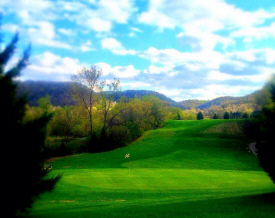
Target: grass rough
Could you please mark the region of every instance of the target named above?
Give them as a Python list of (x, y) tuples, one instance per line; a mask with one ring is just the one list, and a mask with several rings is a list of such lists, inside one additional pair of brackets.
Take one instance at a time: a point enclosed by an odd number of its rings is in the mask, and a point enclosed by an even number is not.
[[(267, 175), (259, 166), (257, 158), (248, 150), (248, 144), (252, 141), (235, 131), (226, 131), (242, 125), (242, 120), (201, 120), (199, 121), (167, 121), (165, 127), (160, 129), (146, 132), (142, 137), (129, 146), (108, 152), (93, 154), (80, 154), (54, 160), (52, 175), (63, 173), (63, 177), (53, 192), (44, 194), (31, 211), (29, 217), (65, 218), (76, 217), (208, 217), (275, 217), (275, 202), (274, 185)], [(125, 159), (125, 153), (130, 153), (130, 158)]]

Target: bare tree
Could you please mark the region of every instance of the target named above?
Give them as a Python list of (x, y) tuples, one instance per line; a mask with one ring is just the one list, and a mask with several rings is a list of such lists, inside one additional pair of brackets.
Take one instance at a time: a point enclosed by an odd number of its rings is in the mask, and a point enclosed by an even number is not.
[(90, 129), (90, 133), (92, 136), (93, 132), (93, 114), (92, 116), (93, 108), (93, 104), (97, 101), (96, 92), (100, 90), (100, 80), (99, 80), (102, 73), (101, 69), (97, 70), (96, 66), (91, 66), (89, 70), (89, 68), (85, 68), (83, 67), (77, 74), (72, 76), (71, 79), (73, 83), (73, 94), (76, 98), (82, 102), (89, 116)]
[[(101, 88), (100, 105), (99, 110), (100, 110), (103, 116), (103, 130), (105, 131), (107, 128), (107, 119), (111, 109), (112, 104), (114, 101), (114, 97), (116, 92), (120, 91), (120, 83), (119, 79), (115, 78), (114, 79), (114, 80), (107, 83), (105, 81), (101, 83)], [(108, 91), (103, 91), (103, 87), (106, 86), (108, 87)]]

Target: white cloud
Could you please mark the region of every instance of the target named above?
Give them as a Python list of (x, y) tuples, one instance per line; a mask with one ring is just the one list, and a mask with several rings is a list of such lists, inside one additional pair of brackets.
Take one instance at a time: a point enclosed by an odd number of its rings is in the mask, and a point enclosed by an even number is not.
[(127, 35), (130, 37), (137, 37), (136, 33), (142, 33), (143, 31), (138, 28), (134, 27), (129, 28), (131, 29), (131, 32)]
[(32, 79), (37, 80), (43, 78), (45, 81), (48, 77), (49, 78), (53, 79), (57, 81), (63, 80), (61, 81), (66, 81), (70, 80), (70, 76), (73, 74), (77, 73), (81, 68), (81, 66), (78, 60), (67, 57), (61, 57), (50, 52), (45, 52), (43, 53), (35, 56), (31, 58), (31, 65), (30, 65), (26, 68), (25, 72), (22, 77), (22, 79), (27, 80)]
[(70, 36), (75, 35), (75, 32), (71, 30), (73, 29), (71, 29), (59, 28), (57, 31), (62, 34), (66, 36)]
[(124, 47), (121, 45), (122, 44), (115, 39), (113, 38), (106, 38), (101, 41), (102, 48), (112, 50), (124, 50)]
[(149, 69), (144, 70), (144, 73), (147, 74), (157, 74), (168, 73), (172, 71), (171, 68), (167, 67), (158, 67), (154, 65), (151, 65), (147, 68)]
[(139, 53), (139, 56), (146, 59), (150, 60), (153, 63), (163, 63), (168, 65), (170, 63), (175, 63), (183, 61), (185, 57), (185, 54), (175, 49), (163, 49), (161, 50), (154, 47), (151, 47), (146, 50), (142, 52)]
[[(183, 31), (178, 36), (183, 37), (183, 41), (190, 41), (193, 48), (196, 51), (204, 49), (208, 49), (213, 50), (217, 43), (221, 43), (225, 48), (230, 45), (234, 45), (234, 41), (232, 39), (220, 36), (217, 32), (221, 30), (232, 31), (233, 29), (232, 37), (243, 36), (241, 37), (246, 37), (245, 40), (250, 40), (251, 36), (261, 38), (268, 36), (274, 36), (274, 29), (272, 25), (270, 28), (256, 28), (255, 26), (262, 24), (269, 19), (275, 18), (275, 12), (274, 10), (270, 12), (260, 9), (256, 11), (245, 11), (238, 8), (233, 5), (227, 3), (223, 0), (212, 0), (204, 1), (200, 0), (184, 1), (152, 0), (150, 0), (147, 11), (141, 12), (138, 17), (138, 21), (141, 23), (157, 27), (161, 30), (164, 28), (174, 29), (178, 28)], [(264, 32), (258, 32), (262, 30)]]
[(44, 21), (40, 21), (42, 22), (36, 22), (34, 26), (37, 26), (39, 29), (40, 36), (42, 36), (49, 39), (52, 39), (56, 37), (55, 28), (55, 27), (52, 23)]
[(188, 92), (190, 95), (195, 96), (198, 98), (196, 99), (208, 100), (223, 96), (242, 96), (246, 94), (248, 94), (254, 91), (255, 89), (255, 87), (247, 86), (236, 86), (232, 87), (228, 85), (209, 85), (205, 87), (197, 89), (192, 89), (189, 91)]
[(99, 14), (104, 17), (108, 20), (117, 22), (118, 23), (127, 23), (128, 20), (132, 14), (132, 13), (136, 11), (136, 9), (134, 5), (134, 0), (100, 0), (98, 3), (98, 8)]
[(151, 84), (143, 82), (138, 81), (136, 82), (125, 82), (121, 83), (122, 87), (133, 88), (133, 89), (140, 88), (145, 88), (145, 89), (151, 86)]
[(275, 36), (275, 22), (273, 22), (270, 26), (258, 27), (249, 27), (241, 29), (234, 31), (229, 35), (232, 37), (242, 37), (244, 42), (251, 42), (254, 40), (260, 40), (265, 39), (269, 37), (274, 38)]
[(244, 11), (232, 5), (227, 4), (224, 0), (212, 0), (204, 1), (200, 0), (184, 1), (153, 0), (151, 0), (147, 11), (141, 13), (138, 22), (160, 27), (158, 28), (172, 28), (179, 27), (183, 29), (195, 29), (207, 32), (211, 32), (222, 29), (226, 27), (233, 28), (253, 26), (254, 25), (263, 23), (267, 19), (275, 17), (275, 13), (271, 13), (261, 9), (257, 11), (251, 12)]
[[(115, 24), (126, 24), (130, 18), (137, 10), (134, 4), (134, 0), (113, 0), (85, 1), (78, 2), (76, 1), (66, 1), (58, 0), (60, 1), (37, 0), (16, 0), (16, 4), (14, 1), (8, 1), (1, 4), (5, 13), (14, 13), (20, 20), (21, 24), (28, 26), (33, 26), (37, 22), (48, 21), (65, 20), (70, 21), (87, 30), (93, 30), (97, 32), (109, 32)], [(70, 33), (64, 29), (60, 29), (60, 33), (65, 35)]]
[(89, 40), (85, 43), (84, 43), (80, 46), (80, 50), (83, 52), (86, 52), (94, 50), (93, 46), (92, 48), (92, 44)]
[(127, 23), (129, 19), (136, 10), (133, 0), (101, 0), (99, 1), (93, 1), (89, 3), (92, 4), (92, 8), (88, 5), (82, 3), (68, 2), (63, 2), (62, 7), (65, 13), (67, 13), (67, 18), (76, 23), (80, 26), (82, 26), (90, 30), (93, 30), (97, 32), (108, 32), (112, 30), (113, 25), (117, 23), (119, 24), (123, 24)]
[(41, 31), (41, 28), (29, 28), (27, 32), (32, 43), (51, 47), (66, 49), (70, 49), (73, 47), (67, 43), (54, 39), (54, 31), (53, 33), (49, 32), (47, 33), (45, 29)]
[(95, 31), (99, 32), (103, 32), (110, 31), (111, 27), (112, 29), (112, 24), (111, 22), (107, 20), (107, 21), (96, 17), (95, 18), (91, 18), (85, 21), (85, 23), (86, 27), (87, 27), (94, 30)]
[(175, 25), (176, 27), (176, 23), (174, 20), (164, 13), (162, 13), (157, 10), (153, 7), (152, 7), (149, 12), (143, 12), (138, 19), (140, 23), (143, 23), (157, 26), (161, 29), (166, 28), (174, 29)]
[(102, 69), (103, 75), (104, 76), (109, 76), (109, 78), (112, 74), (114, 77), (121, 78), (132, 78), (138, 75), (140, 71), (136, 69), (135, 69), (133, 65), (123, 66), (116, 66), (112, 67), (108, 64), (107, 63), (99, 62), (100, 63), (95, 63), (94, 65)]
[(210, 71), (207, 76), (207, 79), (211, 81), (221, 81), (234, 80), (238, 80), (238, 81), (242, 80), (250, 83), (252, 82), (257, 83), (262, 82), (260, 83), (265, 83), (272, 74), (272, 69), (265, 68), (261, 68), (261, 73), (254, 75), (240, 75), (242, 76), (236, 75), (232, 75), (224, 73), (217, 71)]
[(133, 32), (131, 32), (127, 35), (130, 37), (137, 37), (137, 35)]
[(63, 41), (58, 40), (58, 36), (56, 33), (54, 24), (50, 22), (46, 21), (32, 21), (32, 26), (27, 28), (26, 32), (32, 44), (44, 45), (45, 46), (57, 48), (67, 49), (71, 49), (72, 47), (71, 45)]
[(125, 67), (117, 66), (112, 69), (112, 73), (116, 76), (114, 77), (123, 78), (131, 78), (137, 76), (139, 72), (138, 70), (134, 69), (133, 65), (129, 65)]
[(34, 21), (53, 20), (56, 19), (56, 13), (54, 13), (54, 9), (56, 9), (54, 2), (45, 0), (17, 0), (16, 2), (12, 1), (6, 1), (4, 4), (3, 2), (1, 6), (5, 8), (5, 12), (10, 13), (14, 13), (20, 18), (22, 23), (27, 25), (31, 25)]
[(20, 31), (20, 27), (17, 25), (11, 23), (7, 23), (7, 24), (2, 25), (2, 30), (5, 31), (9, 32), (14, 33), (17, 31)]
[(168, 89), (170, 90), (163, 88), (157, 88), (156, 91), (170, 97), (171, 98), (175, 97), (180, 95), (183, 90), (177, 89)]
[(251, 49), (244, 51), (239, 51), (229, 52), (225, 54), (226, 58), (235, 60), (244, 61), (252, 63), (253, 62), (262, 62), (262, 64), (274, 64), (275, 62), (275, 49), (268, 48), (264, 48), (262, 49)]
[[(240, 77), (231, 75), (229, 74), (224, 73), (217, 71), (210, 71), (208, 74), (207, 79), (213, 81), (213, 80), (216, 81), (225, 81), (231, 79), (240, 79)], [(243, 78), (242, 76), (241, 78)]]
[(112, 72), (112, 68), (109, 64), (101, 62), (95, 64), (94, 65), (102, 70), (103, 76), (107, 76), (108, 75)]
[(102, 48), (110, 50), (112, 53), (120, 55), (128, 55), (128, 54), (132, 55), (136, 54), (136, 51), (132, 50), (126, 50), (122, 45), (120, 42), (113, 38), (106, 38), (102, 40), (101, 41)]
[(172, 67), (176, 65), (182, 64), (186, 64), (191, 68), (195, 69), (204, 68), (217, 69), (220, 65), (220, 64), (224, 62), (224, 57), (221, 53), (210, 50), (204, 50), (200, 52), (196, 53), (185, 52), (181, 52), (175, 49), (157, 49), (153, 47), (150, 47), (150, 48), (142, 52), (138, 53), (140, 57), (150, 60), (153, 63), (158, 63), (162, 64), (166, 66)]
[(234, 45), (234, 41), (232, 39), (224, 37), (214, 34), (210, 32), (204, 32), (196, 30), (190, 30), (192, 31), (182, 32), (177, 35), (177, 36), (184, 44), (192, 46), (193, 52), (197, 52), (203, 50), (214, 50), (214, 48), (218, 43), (222, 44), (224, 48), (226, 48), (230, 45)]
[(142, 33), (143, 31), (138, 28), (134, 27), (131, 27), (131, 29), (132, 31)]

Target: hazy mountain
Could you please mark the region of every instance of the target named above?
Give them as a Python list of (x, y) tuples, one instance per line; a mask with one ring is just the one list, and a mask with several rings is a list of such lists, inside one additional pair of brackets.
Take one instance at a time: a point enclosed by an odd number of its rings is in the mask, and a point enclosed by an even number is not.
[(19, 82), (18, 85), (18, 95), (27, 94), (28, 98), (28, 104), (31, 106), (37, 106), (37, 100), (48, 95), (51, 97), (51, 103), (55, 106), (56, 106), (74, 105), (74, 101), (72, 100), (70, 92), (71, 92), (71, 83), (69, 82), (59, 82), (39, 81), (28, 81), (24, 82)]
[(230, 104), (234, 104), (251, 103), (255, 103), (255, 95), (254, 93), (252, 94), (240, 97), (235, 97), (227, 96), (219, 97), (217, 98), (204, 103), (197, 106), (196, 108), (203, 110), (204, 109), (211, 107), (212, 105), (223, 106)]
[[(51, 98), (51, 103), (56, 106), (74, 105), (75, 103), (71, 96), (71, 82), (61, 82), (39, 81), (26, 81), (24, 82), (18, 82), (18, 95), (21, 95), (25, 93), (28, 95), (28, 101), (30, 106), (37, 106), (37, 100), (42, 97), (49, 95)], [(229, 96), (221, 97), (211, 100), (188, 100), (177, 102), (160, 93), (154, 91), (146, 90), (125, 90), (127, 91), (122, 91), (115, 94), (115, 100), (117, 101), (120, 97), (125, 96), (128, 98), (140, 97), (140, 98), (146, 95), (153, 95), (161, 100), (165, 101), (170, 105), (174, 107), (179, 107), (183, 109), (189, 109), (193, 108), (204, 109), (211, 107), (213, 105), (219, 105), (221, 106), (229, 104), (255, 103), (255, 96), (258, 95), (258, 96), (262, 95), (260, 98), (262, 98), (263, 94), (261, 94), (261, 90), (246, 96), (240, 97), (231, 97)]]
[[(18, 95), (22, 95), (22, 94), (26, 93), (28, 97), (28, 104), (31, 106), (37, 106), (37, 100), (42, 97), (49, 95), (51, 98), (51, 103), (55, 106), (75, 105), (75, 103), (71, 96), (71, 82), (65, 82), (33, 81), (28, 81), (24, 82), (18, 82)], [(116, 102), (120, 97), (125, 96), (128, 98), (140, 97), (140, 98), (146, 95), (152, 95), (162, 100), (168, 102), (172, 106), (178, 106), (178, 103), (169, 98), (162, 94), (154, 91), (144, 90), (127, 90), (125, 91), (121, 91), (115, 94), (115, 98)]]
[(179, 107), (185, 110), (187, 109), (187, 110), (189, 109), (196, 108), (201, 105), (205, 103), (209, 102), (209, 100), (199, 100), (193, 99), (195, 100), (189, 99), (191, 100), (186, 100), (179, 102), (178, 103), (178, 107)]

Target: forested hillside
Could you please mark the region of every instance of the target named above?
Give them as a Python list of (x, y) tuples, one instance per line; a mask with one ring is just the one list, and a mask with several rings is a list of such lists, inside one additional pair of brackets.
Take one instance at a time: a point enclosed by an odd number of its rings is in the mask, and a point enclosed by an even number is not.
[[(154, 91), (146, 90), (126, 90), (118, 92), (114, 95), (114, 100), (116, 101), (123, 96), (125, 96), (128, 98), (140, 97), (141, 98), (146, 95), (152, 95), (157, 98), (166, 102), (171, 106), (180, 108), (184, 110), (189, 110), (193, 108), (197, 109), (202, 110), (208, 109), (214, 106), (219, 106), (223, 108), (234, 105), (239, 106), (245, 104), (249, 104), (255, 110), (257, 110), (264, 100), (264, 90), (260, 90), (248, 95), (240, 97), (235, 97), (225, 96), (221, 97), (211, 100), (201, 100), (193, 99), (177, 102), (160, 93)], [(27, 93), (28, 97), (28, 102), (30, 106), (37, 106), (37, 100), (49, 94), (51, 101), (52, 105), (57, 106), (67, 106), (74, 105), (75, 103), (71, 95), (71, 82), (61, 82), (39, 81), (26, 81), (24, 82), (19, 82), (18, 91), (18, 95), (23, 95), (21, 94)]]
[[(30, 106), (37, 106), (37, 100), (49, 94), (51, 100), (51, 104), (55, 106), (67, 106), (74, 105), (75, 103), (71, 95), (71, 82), (61, 82), (39, 81), (27, 81), (25, 82), (20, 82), (18, 85), (18, 95), (22, 95), (26, 93), (28, 97), (28, 102)], [(114, 96), (115, 101), (119, 100), (122, 96), (126, 96), (128, 98), (140, 97), (141, 98), (147, 95), (151, 95), (157, 98), (166, 102), (170, 105), (175, 107), (179, 106), (178, 103), (169, 98), (162, 94), (154, 91), (146, 90), (127, 90), (118, 92)]]
[(31, 106), (37, 106), (37, 100), (44, 97), (49, 94), (51, 101), (52, 105), (57, 106), (67, 106), (74, 105), (75, 103), (71, 95), (71, 84), (68, 82), (60, 82), (40, 81), (28, 81), (24, 82), (19, 82), (18, 87), (18, 95), (20, 95), (27, 94), (28, 98), (28, 104)]
[(203, 109), (211, 107), (213, 105), (221, 106), (229, 104), (233, 104), (250, 103), (254, 103), (254, 95), (249, 95), (240, 97), (236, 97), (226, 96), (217, 98), (201, 104), (196, 107), (197, 108), (203, 110)]
[(186, 100), (179, 102), (178, 103), (178, 107), (179, 107), (184, 110), (188, 110), (193, 108), (197, 108), (201, 105), (206, 104), (208, 101), (209, 103), (209, 100), (205, 100), (189, 99), (191, 100)]

